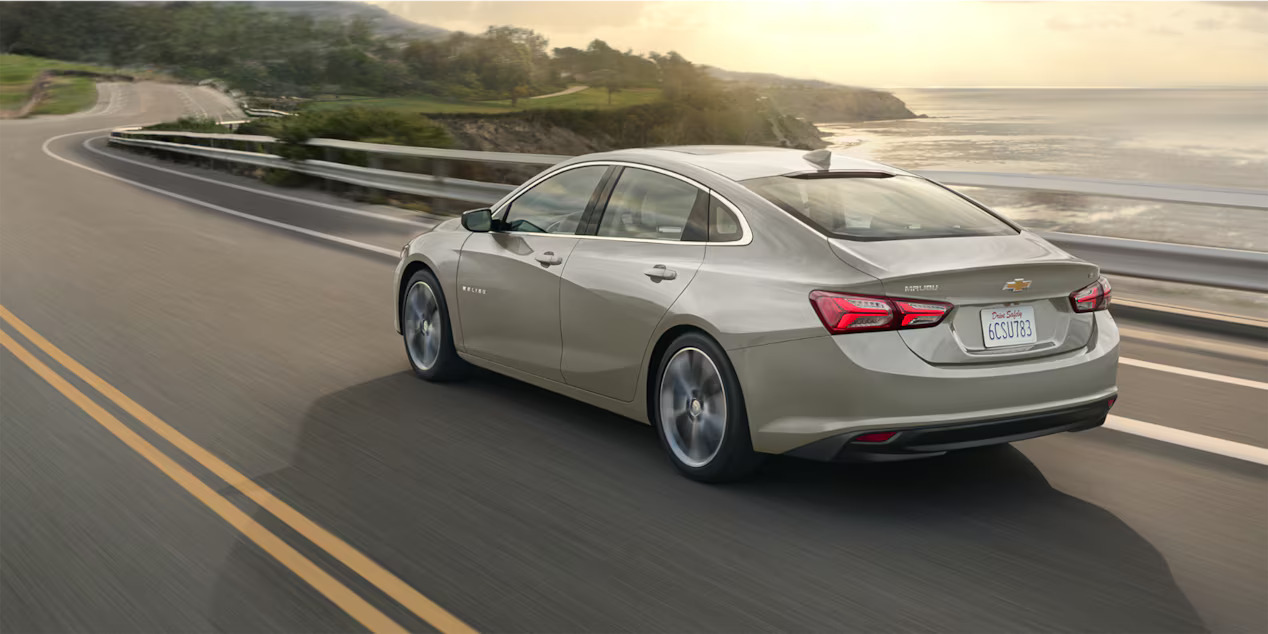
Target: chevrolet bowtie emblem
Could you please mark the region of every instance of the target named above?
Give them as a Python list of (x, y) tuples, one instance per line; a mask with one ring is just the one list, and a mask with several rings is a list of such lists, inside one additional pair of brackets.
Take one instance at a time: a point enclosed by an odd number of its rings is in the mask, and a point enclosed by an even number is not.
[(1012, 281), (1007, 283), (1003, 286), (1003, 290), (1018, 292), (1025, 290), (1031, 286), (1031, 281), (1021, 278), (1017, 278)]

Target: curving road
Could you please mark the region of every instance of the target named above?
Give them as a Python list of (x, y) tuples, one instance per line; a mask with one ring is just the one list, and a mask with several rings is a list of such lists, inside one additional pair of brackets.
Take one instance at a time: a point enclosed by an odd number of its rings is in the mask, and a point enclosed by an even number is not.
[[(101, 129), (231, 107), (213, 91), (173, 85), (112, 85), (89, 114), (0, 123), (0, 489), (0, 631), (73, 631), (502, 631), (968, 631), (1268, 632), (1268, 465), (1219, 454), (1225, 445), (1263, 454), (1268, 351), (1260, 342), (1125, 322), (1118, 427), (1026, 441), (1012, 446), (914, 463), (847, 467), (775, 459), (759, 479), (733, 486), (701, 486), (674, 475), (650, 428), (508, 379), (485, 373), (461, 384), (429, 385), (410, 377), (388, 305), (392, 252), (431, 223), (310, 193), (297, 193), (105, 148)], [(1161, 429), (1166, 442), (1137, 435)]]

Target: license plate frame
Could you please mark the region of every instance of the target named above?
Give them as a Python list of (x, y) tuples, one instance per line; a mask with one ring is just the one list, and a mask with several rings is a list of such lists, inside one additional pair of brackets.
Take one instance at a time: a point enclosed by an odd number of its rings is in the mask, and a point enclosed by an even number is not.
[(984, 345), (987, 349), (1032, 344), (1037, 342), (1037, 325), (1034, 306), (1017, 305), (982, 309), (980, 315)]

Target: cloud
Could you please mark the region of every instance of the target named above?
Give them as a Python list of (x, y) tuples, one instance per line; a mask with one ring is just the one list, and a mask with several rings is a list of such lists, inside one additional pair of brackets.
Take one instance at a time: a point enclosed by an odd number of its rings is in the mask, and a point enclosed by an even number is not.
[(1210, 5), (1216, 5), (1241, 9), (1246, 9), (1262, 11), (1268, 11), (1268, 2), (1260, 1), (1211, 1), (1209, 2), (1202, 2), (1199, 4)]
[(1060, 31), (1068, 31), (1077, 29), (1081, 27), (1065, 17), (1056, 16), (1048, 18), (1045, 22), (1045, 25), (1050, 29)]

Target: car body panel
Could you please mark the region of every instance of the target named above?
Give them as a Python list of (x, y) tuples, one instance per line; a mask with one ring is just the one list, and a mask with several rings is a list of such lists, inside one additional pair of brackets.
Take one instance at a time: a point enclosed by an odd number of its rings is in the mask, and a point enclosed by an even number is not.
[[(635, 397), (640, 367), (652, 335), (666, 313), (694, 277), (704, 257), (704, 244), (593, 239), (581, 238), (564, 267), (560, 295), (561, 328), (563, 341), (562, 376), (568, 384), (623, 401), (632, 401)], [(658, 265), (673, 273), (673, 279), (650, 278), (646, 273)]]
[[(495, 215), (516, 195), (557, 170), (586, 163), (634, 165), (666, 170), (692, 180), (735, 208), (746, 225), (747, 239), (741, 243), (704, 245), (629, 239), (468, 232), (450, 222), (412, 241), (406, 256), (436, 270), (453, 311), (479, 311), (477, 341), (495, 324), (506, 325), (521, 309), (506, 302), (512, 279), (471, 283), (487, 292), (454, 302), (466, 269), (457, 265), (467, 235), (481, 240), (469, 243), (475, 252), (498, 240), (575, 240), (560, 269), (558, 354), (544, 325), (537, 343), (501, 341), (510, 348), (489, 352), (490, 338), (473, 351), (461, 326), (469, 317), (454, 318), (455, 344), (461, 357), (475, 364), (646, 423), (650, 377), (655, 373), (657, 347), (685, 328), (707, 333), (723, 347), (735, 368), (744, 397), (754, 450), (778, 454), (852, 430), (980, 421), (1079, 406), (1116, 394), (1117, 330), (1108, 312), (1073, 314), (1066, 297), (1099, 274), (1095, 266), (1068, 255), (1030, 233), (985, 240), (965, 237), (863, 242), (830, 239), (734, 180), (812, 168), (796, 151), (768, 149), (698, 154), (672, 149), (619, 151), (574, 158), (551, 168), (493, 206)], [(813, 290), (952, 301), (958, 305), (943, 324), (927, 329), (829, 335), (808, 299)], [(1041, 341), (1029, 349), (981, 350), (979, 308), (1016, 302), (1036, 305)], [(678, 262), (681, 286), (655, 285), (655, 295), (646, 297), (642, 266), (673, 251), (699, 263), (689, 280)], [(832, 156), (832, 169), (908, 173), (876, 163)], [(1030, 291), (1013, 296), (1002, 285), (1018, 277), (1033, 281)], [(552, 357), (559, 364), (558, 373), (548, 372)], [(403, 260), (398, 276), (409, 269)]]
[[(462, 246), (473, 234), (462, 227), (459, 219), (455, 218), (441, 223), (428, 232), (416, 236), (404, 245), (395, 273), (394, 296), (395, 303), (394, 318), (396, 331), (400, 334), (400, 303), (404, 295), (404, 285), (417, 267), (426, 267), (436, 275), (447, 298), (455, 298), (457, 291), (456, 287), (457, 269)], [(452, 318), (455, 346), (461, 347), (461, 327), (456, 315)]]
[[(1095, 265), (1073, 258), (1030, 233), (1010, 236), (953, 237), (912, 240), (872, 241), (829, 240), (833, 250), (843, 261), (880, 279), (886, 296), (951, 302), (956, 308), (936, 327), (901, 331), (901, 337), (916, 354), (927, 361), (940, 364), (991, 363), (1006, 359), (1026, 359), (1061, 353), (1086, 345), (1092, 331), (1091, 314), (1074, 314), (1068, 298), (1071, 293), (1097, 280), (1100, 271)], [(980, 311), (1021, 305), (1035, 308), (1036, 343), (987, 350), (983, 340)], [(1022, 280), (1026, 287), (1016, 292), (1005, 286), (1016, 280)]]
[[(561, 274), (579, 240), (573, 235), (489, 232), (474, 234), (463, 247), (457, 272), (458, 293), (455, 298), (462, 327), (465, 352), (556, 381), (564, 380), (560, 370), (562, 343), (560, 331), (560, 296)], [(551, 255), (562, 260), (560, 264), (544, 265), (537, 258)]]
[(1112, 318), (1105, 312), (1096, 313), (1096, 337), (1086, 348), (1029, 361), (967, 366), (934, 366), (912, 355), (896, 331), (816, 337), (728, 352), (743, 385), (754, 447), (760, 452), (783, 453), (815, 441), (859, 429), (878, 430), (989, 419), (1061, 409), (1107, 399), (1116, 393), (1118, 333)]

